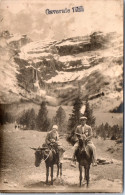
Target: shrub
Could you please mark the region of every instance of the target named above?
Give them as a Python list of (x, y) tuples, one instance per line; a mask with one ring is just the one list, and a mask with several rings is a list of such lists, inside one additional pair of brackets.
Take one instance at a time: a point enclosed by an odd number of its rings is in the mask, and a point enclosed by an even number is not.
[(107, 122), (104, 126), (103, 122), (101, 125), (95, 128), (96, 136), (99, 136), (103, 138), (103, 139), (110, 138), (112, 140), (116, 140), (123, 137), (123, 128), (121, 128), (117, 125), (110, 126)]

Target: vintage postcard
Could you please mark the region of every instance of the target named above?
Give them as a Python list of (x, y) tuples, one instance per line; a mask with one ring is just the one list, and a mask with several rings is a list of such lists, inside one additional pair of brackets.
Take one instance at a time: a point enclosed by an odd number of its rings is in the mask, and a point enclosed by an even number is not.
[(123, 132), (123, 0), (62, 0), (17, 0), (1, 0), (0, 3), (0, 192), (30, 192), (72, 193), (103, 193), (123, 193)]

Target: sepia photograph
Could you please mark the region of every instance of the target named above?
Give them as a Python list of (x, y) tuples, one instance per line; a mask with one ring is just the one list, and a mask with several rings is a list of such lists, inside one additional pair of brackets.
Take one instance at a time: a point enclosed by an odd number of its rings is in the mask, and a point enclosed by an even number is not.
[(53, 0), (18, 0), (1, 0), (0, 3), (0, 192), (13, 193), (122, 193), (124, 184), (123, 182), (124, 174), (123, 166), (124, 162), (123, 109), (123, 34), (123, 0)]

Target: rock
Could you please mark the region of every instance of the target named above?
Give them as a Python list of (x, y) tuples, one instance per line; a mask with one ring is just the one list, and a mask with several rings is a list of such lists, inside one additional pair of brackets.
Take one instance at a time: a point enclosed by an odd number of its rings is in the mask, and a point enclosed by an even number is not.
[(113, 159), (112, 158), (110, 162), (113, 163)]
[[(118, 53), (117, 56), (113, 51), (120, 47), (122, 48), (121, 43), (121, 37), (117, 38), (117, 33), (114, 37), (114, 33), (104, 33), (96, 32), (85, 36), (71, 37), (58, 41), (45, 41), (41, 40), (37, 41), (32, 41), (25, 35), (13, 35), (7, 40), (8, 44), (7, 43), (5, 50), (0, 51), (1, 56), (5, 57), (2, 69), (5, 69), (6, 71), (2, 71), (1, 78), (6, 78), (6, 82), (1, 83), (2, 89), (5, 89), (4, 94), (4, 100), (1, 95), (1, 102), (6, 103), (16, 102), (20, 100), (23, 101), (31, 100), (35, 103), (39, 103), (45, 98), (49, 104), (53, 105), (57, 104), (59, 99), (59, 104), (72, 105), (79, 91), (77, 83), (80, 82), (81, 87), (86, 89), (81, 98), (85, 99), (86, 95), (91, 97), (89, 99), (95, 99), (99, 97), (104, 95), (104, 92), (100, 92), (105, 86), (110, 84), (109, 76), (107, 76), (107, 71), (109, 64), (113, 64), (110, 70), (114, 72), (114, 67), (115, 63), (122, 77), (122, 68), (120, 69), (118, 68), (117, 63), (119, 60), (119, 56), (123, 55)], [(113, 46), (111, 56), (106, 56), (109, 50), (109, 46), (111, 39), (113, 42)], [(92, 90), (91, 88), (94, 82), (100, 84)], [(100, 72), (99, 67), (97, 67), (104, 63), (105, 63), (106, 68), (103, 68), (103, 64)], [(96, 99), (93, 105), (100, 108), (100, 103), (96, 103)], [(121, 84), (121, 79), (115, 80), (115, 74), (112, 79)], [(6, 56), (6, 50), (11, 52)], [(39, 71), (37, 80), (36, 82), (35, 74), (36, 76)], [(115, 89), (115, 84), (114, 82), (112, 87), (111, 87)], [(95, 71), (92, 71), (94, 65), (95, 67)], [(109, 74), (112, 80), (111, 74), (112, 76), (113, 72)], [(112, 93), (116, 94), (116, 90), (114, 90)], [(109, 61), (108, 57), (110, 57), (112, 62)], [(42, 83), (43, 82), (45, 86), (41, 87)], [(10, 78), (13, 82), (9, 83)], [(111, 93), (110, 90), (105, 93)], [(5, 87), (9, 84), (9, 88)], [(46, 89), (50, 89), (47, 93)], [(99, 51), (104, 50), (104, 53)], [(122, 64), (122, 57), (120, 60)], [(11, 62), (8, 60), (12, 58)], [(21, 43), (23, 39), (24, 43)], [(6, 66), (9, 68), (6, 70)], [(102, 98), (101, 102), (104, 101)], [(12, 72), (14, 74), (9, 74)]]
[(102, 158), (98, 159), (97, 160), (98, 163), (102, 163), (106, 161), (106, 159)]
[(99, 158), (101, 159), (97, 159), (97, 164), (101, 165), (110, 164), (114, 163), (114, 160), (113, 159), (109, 160), (110, 159)]
[(111, 163), (107, 161), (106, 163), (106, 161), (101, 163), (104, 165), (105, 164), (109, 164)]
[(114, 182), (114, 179), (109, 178), (108, 180)]
[(7, 179), (4, 179), (4, 183), (8, 183)]

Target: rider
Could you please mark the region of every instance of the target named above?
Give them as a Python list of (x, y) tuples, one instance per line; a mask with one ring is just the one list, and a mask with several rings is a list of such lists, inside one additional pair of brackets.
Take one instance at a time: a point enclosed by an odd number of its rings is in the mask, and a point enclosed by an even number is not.
[(75, 142), (73, 153), (73, 158), (72, 156), (73, 163), (71, 165), (75, 167), (76, 166), (76, 162), (75, 153), (78, 147), (78, 141), (81, 136), (81, 139), (83, 134), (86, 139), (87, 143), (87, 145), (91, 147), (93, 151), (93, 160), (92, 158), (93, 162), (92, 161), (94, 167), (95, 166), (97, 165), (96, 158), (96, 148), (92, 141), (93, 134), (92, 132), (92, 128), (88, 125), (86, 124), (87, 118), (88, 117), (83, 116), (80, 118), (81, 124), (82, 125), (77, 126), (75, 133), (76, 137), (76, 144)]
[(59, 141), (58, 126), (57, 125), (53, 125), (52, 130), (48, 132), (46, 137), (45, 142), (49, 148), (50, 146), (54, 147), (54, 144), (56, 148), (54, 149), (59, 152), (59, 163), (62, 163), (63, 155), (64, 151), (65, 151), (62, 147), (61, 143)]

